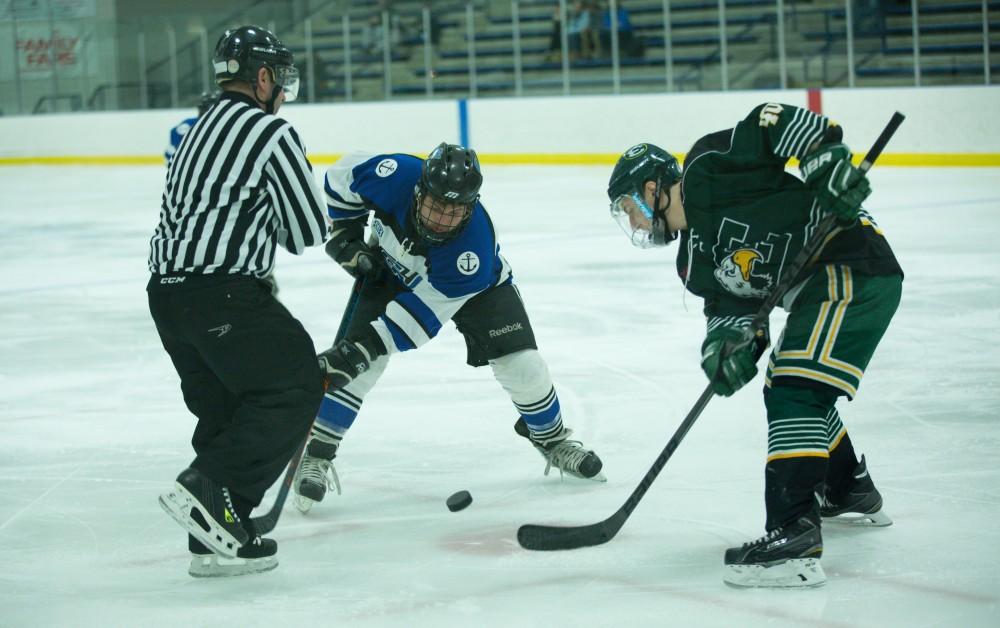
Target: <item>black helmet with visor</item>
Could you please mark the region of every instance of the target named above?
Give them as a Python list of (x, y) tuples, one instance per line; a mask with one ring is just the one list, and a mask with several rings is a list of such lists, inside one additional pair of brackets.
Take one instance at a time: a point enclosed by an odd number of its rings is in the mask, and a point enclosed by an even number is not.
[(249, 25), (225, 31), (217, 43), (213, 59), (216, 82), (220, 85), (228, 81), (237, 80), (245, 81), (255, 88), (260, 67), (267, 67), (271, 72), (275, 85), (268, 100), (264, 102), (268, 113), (274, 113), (274, 104), (279, 93), (283, 91), (286, 102), (292, 102), (297, 98), (299, 83), (299, 73), (295, 66), (292, 52), (271, 32), (258, 26)]
[[(668, 230), (666, 220), (666, 208), (659, 209), (661, 194), (665, 193), (669, 196), (669, 188), (682, 177), (677, 159), (668, 152), (652, 144), (642, 143), (632, 147), (621, 156), (615, 166), (609, 182), (608, 195), (611, 202), (610, 213), (629, 237), (632, 244), (640, 248), (648, 248), (667, 245), (677, 237)], [(656, 186), (652, 206), (646, 201), (645, 186), (651, 180)]]

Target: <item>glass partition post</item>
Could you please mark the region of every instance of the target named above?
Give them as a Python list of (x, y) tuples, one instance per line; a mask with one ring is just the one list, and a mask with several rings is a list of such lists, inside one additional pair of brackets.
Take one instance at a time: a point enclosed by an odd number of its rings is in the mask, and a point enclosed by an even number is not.
[[(51, 95), (54, 97), (58, 96), (59, 92), (58, 72), (54, 53), (50, 51), (48, 57), (50, 70), (51, 90)], [(49, 41), (51, 42), (55, 40), (56, 33), (55, 29), (53, 11), (50, 3), (48, 11), (49, 33)], [(57, 112), (58, 100), (53, 99), (52, 104), (53, 112)]]
[(855, 84), (854, 49), (853, 34), (854, 30), (853, 25), (852, 4), (852, 0), (845, 0), (846, 34), (847, 58), (848, 86), (854, 88)]
[(149, 105), (148, 98), (147, 69), (145, 35), (144, 29), (141, 29), (137, 35), (137, 61), (138, 73), (139, 95), (139, 102), (141, 109), (148, 109)]
[(559, 0), (560, 22), (561, 49), (562, 57), (562, 83), (564, 95), (569, 95), (570, 91), (569, 68), (569, 50), (568, 35), (567, 12), (567, 4), (566, 0)]
[(466, 2), (467, 47), (469, 90), (470, 98), (477, 98), (476, 54), (475, 41), (474, 7), (472, 2)]
[(727, 45), (726, 22), (725, 0), (718, 0), (719, 43), (720, 59), (721, 82), (722, 90), (727, 91), (729, 87), (728, 78), (728, 54)]
[(523, 81), (521, 44), (520, 29), (519, 4), (518, 0), (511, 0), (511, 14), (513, 45), (514, 63), (515, 91), (515, 95), (519, 97), (523, 95)]
[(391, 41), (390, 30), (392, 27), (388, 10), (383, 10), (381, 16), (383, 46), (382, 47), (384, 88), (384, 100), (391, 100), (392, 95), (391, 56)]
[(350, 38), (350, 16), (346, 9), (342, 19), (342, 39), (344, 59), (344, 78), (345, 100), (352, 101), (353, 88), (352, 83), (351, 41)]
[(983, 38), (984, 77), (984, 84), (989, 85), (991, 81), (990, 50), (989, 37), (989, 11), (987, 0), (982, 0)]
[(19, 115), (24, 113), (23, 97), (20, 67), (20, 60), (17, 48), (17, 42), (19, 38), (17, 26), (18, 22), (15, 16), (12, 16), (11, 25), (12, 23), (11, 58), (14, 60), (13, 69), (14, 67), (16, 99)]
[(912, 24), (913, 66), (915, 86), (919, 87), (921, 84), (920, 51), (919, 34), (919, 10), (917, 0), (911, 0)]
[(316, 79), (317, 75), (316, 68), (316, 58), (313, 45), (312, 22), (312, 18), (310, 17), (304, 20), (303, 24), (305, 45), (306, 65), (307, 69), (306, 84), (308, 102), (313, 103), (316, 101)]
[(431, 21), (430, 8), (426, 4), (422, 9), (423, 48), (424, 64), (425, 90), (425, 94), (427, 98), (433, 97), (434, 90), (433, 85), (432, 62), (432, 40)]
[(665, 49), (665, 66), (667, 87), (668, 91), (674, 91), (674, 81), (673, 62), (672, 45), (670, 0), (663, 0), (663, 33)]
[(207, 32), (204, 27), (200, 27), (198, 31), (198, 36), (200, 45), (202, 74), (203, 92), (207, 93), (211, 91), (211, 58), (209, 54)]
[(171, 105), (172, 108), (179, 108), (178, 77), (177, 56), (176, 35), (173, 24), (167, 26), (166, 31), (168, 43), (168, 49), (169, 61), (168, 65), (170, 81)]
[[(610, 12), (610, 27), (611, 45), (613, 93), (618, 95), (621, 91), (620, 60), (620, 45), (618, 27), (619, 29), (618, 19), (617, 0), (610, 0), (609, 10)], [(593, 26), (598, 28), (598, 25)]]
[(780, 87), (782, 90), (787, 89), (788, 84), (787, 59), (785, 41), (784, 12), (784, 0), (776, 0), (777, 22), (777, 37)]

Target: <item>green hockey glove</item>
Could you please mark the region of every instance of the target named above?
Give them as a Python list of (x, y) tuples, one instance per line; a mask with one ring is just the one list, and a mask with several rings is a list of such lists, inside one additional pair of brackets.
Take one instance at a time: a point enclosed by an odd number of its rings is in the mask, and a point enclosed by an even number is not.
[(806, 184), (815, 195), (821, 207), (825, 210), (835, 215), (842, 224), (853, 224), (857, 218), (862, 203), (871, 194), (871, 187), (864, 172), (851, 164), (851, 153), (848, 147), (840, 142), (822, 145), (803, 157), (800, 166), (801, 172)]
[[(756, 364), (756, 343), (748, 340), (749, 330), (721, 326), (708, 333), (702, 347), (702, 368), (708, 378), (715, 393), (727, 397), (732, 395), (754, 378), (758, 371)], [(722, 355), (724, 347), (730, 353), (723, 358)]]

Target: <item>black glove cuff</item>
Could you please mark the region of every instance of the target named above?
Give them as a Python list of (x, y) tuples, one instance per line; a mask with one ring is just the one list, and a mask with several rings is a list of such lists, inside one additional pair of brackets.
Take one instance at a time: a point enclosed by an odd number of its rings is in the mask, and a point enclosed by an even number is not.
[(389, 354), (383, 341), (375, 329), (371, 324), (367, 324), (349, 339), (353, 342), (356, 342), (365, 349), (373, 360), (380, 356)]

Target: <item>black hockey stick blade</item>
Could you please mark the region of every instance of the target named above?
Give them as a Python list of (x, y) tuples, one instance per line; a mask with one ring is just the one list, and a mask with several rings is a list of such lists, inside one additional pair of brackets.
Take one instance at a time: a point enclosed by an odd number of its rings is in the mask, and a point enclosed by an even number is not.
[(603, 521), (593, 524), (581, 526), (555, 526), (532, 524), (522, 525), (518, 530), (517, 536), (519, 544), (526, 549), (536, 551), (545, 551), (575, 549), (603, 544), (615, 537), (701, 413), (714, 395), (710, 384), (703, 392), (695, 404), (633, 492), (622, 506), (611, 516)]
[(526, 549), (536, 551), (549, 551), (575, 549), (603, 544), (611, 540), (617, 533), (625, 522), (626, 516), (621, 510), (605, 521), (588, 525), (572, 527), (566, 527), (531, 524), (522, 525), (517, 532), (517, 539), (520, 546)]

